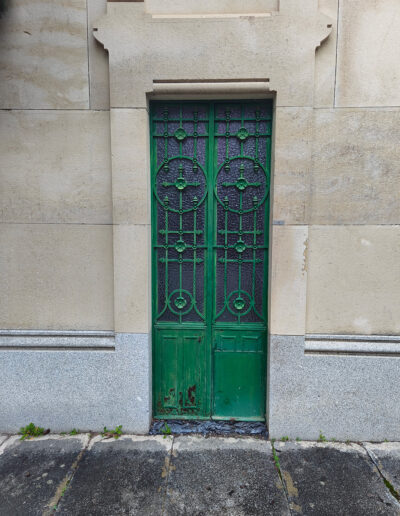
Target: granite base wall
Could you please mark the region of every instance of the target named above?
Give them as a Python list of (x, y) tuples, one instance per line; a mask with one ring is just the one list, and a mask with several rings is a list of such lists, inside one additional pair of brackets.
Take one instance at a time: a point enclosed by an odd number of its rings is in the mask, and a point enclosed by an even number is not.
[(271, 335), (269, 348), (268, 415), (270, 437), (279, 439), (284, 436), (309, 440), (317, 440), (321, 432), (328, 439), (382, 441), (386, 439), (393, 441), (400, 441), (400, 408), (397, 402), (400, 395), (399, 368), (400, 350), (399, 337), (363, 337), (349, 336), (344, 338), (337, 336), (289, 336)]
[[(149, 431), (151, 416), (151, 336), (147, 334), (92, 332), (2, 332), (0, 338), (0, 432), (14, 432), (31, 421), (56, 433), (73, 429), (100, 431), (105, 427), (123, 425), (123, 431), (145, 435)], [(399, 337), (322, 336), (290, 336), (270, 335), (268, 377), (268, 425), (271, 438), (289, 437), (310, 440), (318, 439), (321, 432), (328, 439), (381, 441), (386, 440), (400, 440), (400, 409), (396, 401), (400, 396), (400, 384), (398, 377), (400, 350)]]
[(31, 421), (54, 432), (68, 431), (72, 429), (99, 431), (105, 426), (112, 427), (123, 424), (123, 431), (140, 434), (148, 433), (151, 417), (151, 340), (148, 334), (117, 333), (113, 335), (102, 332), (29, 332), (13, 331), (0, 333), (0, 432), (15, 432)]

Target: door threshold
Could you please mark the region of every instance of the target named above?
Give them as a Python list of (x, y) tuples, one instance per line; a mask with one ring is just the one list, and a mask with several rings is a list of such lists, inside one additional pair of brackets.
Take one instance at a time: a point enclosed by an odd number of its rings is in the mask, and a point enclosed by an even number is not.
[(151, 435), (164, 435), (168, 434), (179, 435), (190, 434), (234, 436), (249, 436), (268, 439), (268, 431), (265, 423), (258, 421), (239, 421), (217, 420), (208, 419), (204, 420), (164, 419), (153, 420), (149, 433)]

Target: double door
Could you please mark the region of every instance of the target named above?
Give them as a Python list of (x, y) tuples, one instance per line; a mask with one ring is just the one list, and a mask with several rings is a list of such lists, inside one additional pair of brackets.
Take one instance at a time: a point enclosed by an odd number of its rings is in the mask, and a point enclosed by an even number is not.
[(221, 101), (211, 102), (190, 101), (184, 102), (151, 102), (152, 234), (153, 397), (153, 410), (155, 418), (265, 420), (266, 375), (268, 232), (272, 106), (270, 101)]

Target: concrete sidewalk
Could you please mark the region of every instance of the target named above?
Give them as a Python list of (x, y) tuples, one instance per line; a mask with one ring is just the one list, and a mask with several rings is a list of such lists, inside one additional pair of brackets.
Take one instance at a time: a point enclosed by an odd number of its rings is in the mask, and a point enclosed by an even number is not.
[(118, 440), (82, 435), (66, 437), (52, 435), (21, 442), (18, 436), (0, 436), (0, 516), (61, 514), (78, 516), (103, 515), (298, 515), (400, 515), (400, 506), (397, 494), (400, 490), (400, 443), (360, 444), (293, 442), (275, 442), (272, 448), (270, 442), (262, 439), (188, 436), (123, 436)]

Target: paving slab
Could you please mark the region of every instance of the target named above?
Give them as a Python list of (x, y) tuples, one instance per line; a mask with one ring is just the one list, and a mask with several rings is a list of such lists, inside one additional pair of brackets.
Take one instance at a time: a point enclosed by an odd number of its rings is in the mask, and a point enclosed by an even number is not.
[(96, 438), (91, 443), (81, 460), (78, 469), (58, 506), (57, 515), (79, 516), (152, 515), (161, 515), (165, 492), (167, 475), (172, 438), (137, 436), (124, 436), (117, 440)]
[(378, 471), (364, 449), (360, 446), (355, 444), (307, 443), (280, 442), (274, 444), (291, 507), (292, 514), (327, 516), (350, 516), (383, 515), (388, 516), (400, 514), (400, 506), (385, 485)]
[(207, 439), (193, 436), (175, 437), (168, 479), (168, 485), (165, 506), (165, 514), (170, 516), (187, 515), (193, 516), (218, 515), (240, 516), (257, 515), (289, 515), (289, 509), (281, 481), (274, 464), (271, 445), (266, 440), (211, 437)]
[(400, 442), (389, 442), (387, 443), (364, 443), (365, 447), (373, 460), (386, 480), (390, 482), (390, 483), (397, 492), (400, 493)]
[(0, 449), (0, 514), (16, 516), (41, 516), (51, 509), (58, 487), (69, 474), (82, 449), (88, 441), (87, 436), (81, 436), (74, 438), (61, 438), (53, 437), (21, 441), (18, 436), (13, 436), (3, 443)]

